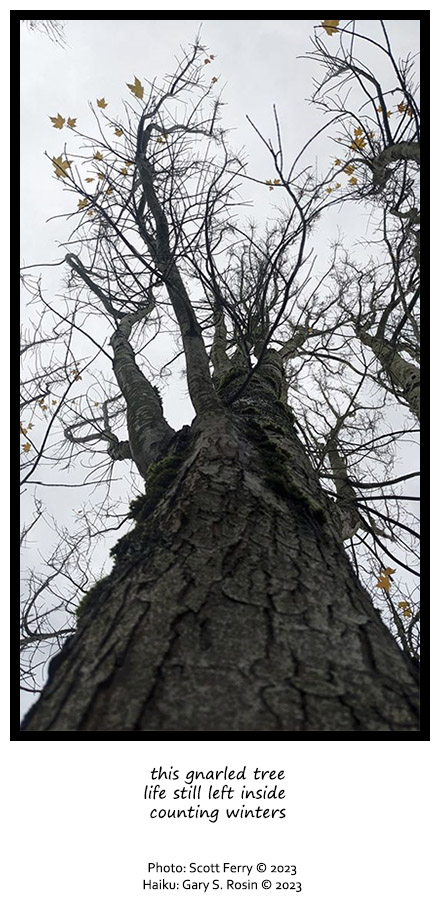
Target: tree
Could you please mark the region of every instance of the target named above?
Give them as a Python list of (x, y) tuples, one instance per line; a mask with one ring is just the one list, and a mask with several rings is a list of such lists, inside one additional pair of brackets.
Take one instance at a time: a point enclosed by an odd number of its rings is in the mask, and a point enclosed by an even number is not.
[[(46, 297), (40, 281), (24, 278), (43, 311), (29, 344), (35, 345), (47, 318), (64, 349), (65, 388), (58, 412), (63, 436), (50, 450), (62, 461), (90, 451), (94, 473), (110, 485), (114, 465), (133, 464), (145, 489), (129, 506), (134, 525), (113, 547), (114, 567), (83, 596), (66, 643), (50, 664), (48, 683), (23, 722), (23, 731), (379, 731), (415, 731), (418, 727), (418, 676), (405, 628), (395, 641), (352, 566), (343, 545), (362, 529), (383, 546), (377, 521), (362, 509), (349, 469), (349, 455), (360, 452), (355, 434), (367, 419), (375, 442), (380, 440), (380, 421), (392, 393), (412, 406), (411, 394), (374, 342), (404, 305), (405, 318), (394, 327), (396, 350), (415, 307), (406, 290), (415, 280), (409, 268), (396, 296), (396, 260), (369, 267), (370, 311), (355, 310), (352, 294), (360, 269), (335, 260), (317, 280), (308, 242), (315, 225), (332, 205), (330, 184), (345, 172), (347, 181), (338, 202), (368, 201), (389, 215), (394, 208), (405, 243), (398, 260), (407, 262), (412, 231), (393, 192), (403, 168), (408, 191), (408, 141), (371, 138), (367, 123), (340, 103), (337, 120), (348, 160), (322, 178), (295, 163), (287, 169), (276, 111), (276, 146), (262, 138), (273, 160), (274, 179), (259, 182), (286, 195), (277, 217), (263, 232), (238, 216), (244, 157), (233, 153), (220, 122), (221, 104), (210, 69), (214, 56), (197, 40), (171, 77), (146, 87), (135, 75), (124, 123), (106, 115), (106, 98), (97, 99), (100, 143), (76, 129), (76, 119), (52, 116), (53, 128), (69, 130), (83, 144), (80, 156), (66, 149), (50, 159), (59, 182), (78, 197), (76, 226), (66, 246), (66, 310), (60, 313)], [(166, 419), (147, 348), (164, 331), (174, 332), (196, 418), (176, 432)], [(104, 400), (92, 401), (92, 388), (82, 396), (79, 411), (69, 400), (69, 390), (93, 366)], [(359, 76), (345, 52), (332, 56), (318, 38), (315, 48), (333, 72)], [(29, 484), (45, 451), (27, 442), (24, 476)], [(374, 579), (389, 599), (393, 570), (382, 554)], [(301, 370), (306, 367), (314, 384), (308, 406), (294, 400), (302, 394)], [(52, 570), (62, 570), (77, 552), (72, 541), (66, 552), (60, 549)], [(77, 361), (79, 333), (93, 346), (92, 355)], [(370, 374), (372, 358), (383, 365), (387, 385)], [(384, 92), (377, 84), (371, 99), (375, 112)], [(359, 38), (351, 24), (341, 31), (352, 43)], [(338, 30), (338, 21), (323, 21), (330, 37)], [(391, 291), (390, 308), (383, 309), (383, 294)], [(380, 308), (379, 333), (370, 334)], [(27, 640), (38, 632), (38, 616)], [(381, 50), (394, 62), (388, 43)], [(112, 512), (103, 501), (100, 514)], [(393, 228), (391, 251), (399, 233)]]

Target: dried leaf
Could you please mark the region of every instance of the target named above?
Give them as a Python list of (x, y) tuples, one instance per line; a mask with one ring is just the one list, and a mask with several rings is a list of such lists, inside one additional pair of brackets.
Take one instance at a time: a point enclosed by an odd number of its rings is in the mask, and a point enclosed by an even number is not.
[(332, 35), (339, 30), (337, 30), (338, 25), (339, 27), (340, 20), (331, 20), (327, 19), (327, 20), (322, 21), (321, 25), (325, 30), (328, 35)]
[(389, 592), (390, 588), (390, 579), (388, 576), (384, 575), (380, 577), (378, 583), (377, 581), (376, 587), (377, 587), (386, 591), (387, 592)]
[(119, 128), (116, 128), (114, 134), (117, 135), (119, 137), (121, 137), (123, 134), (123, 130)]
[(134, 75), (134, 84), (127, 84), (128, 87), (135, 96), (137, 98), (142, 100), (144, 95), (144, 88), (138, 78)]
[(58, 177), (62, 177), (67, 175), (66, 172), (71, 163), (69, 160), (63, 160), (63, 156), (62, 154), (58, 157), (53, 157), (52, 162), (55, 168), (55, 175)]
[(365, 147), (366, 146), (366, 142), (365, 138), (361, 137), (357, 137), (352, 141), (351, 145), (351, 149), (361, 149)]
[(63, 117), (58, 113), (56, 117), (49, 117), (52, 122), (54, 127), (61, 130), (63, 127), (65, 123), (65, 118)]
[(102, 109), (105, 109), (107, 106), (108, 105), (103, 96), (101, 99), (97, 99), (97, 106)]
[(69, 117), (67, 120), (67, 126), (72, 129), (76, 127), (76, 122), (77, 120), (78, 119)]

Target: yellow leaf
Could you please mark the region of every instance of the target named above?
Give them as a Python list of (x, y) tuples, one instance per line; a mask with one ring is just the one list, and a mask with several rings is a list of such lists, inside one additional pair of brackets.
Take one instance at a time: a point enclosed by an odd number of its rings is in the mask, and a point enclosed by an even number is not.
[(357, 136), (362, 136), (364, 133), (362, 128), (358, 127), (354, 129), (354, 135)]
[(123, 130), (119, 128), (117, 128), (114, 133), (119, 137), (123, 135)]
[(80, 210), (84, 208), (89, 205), (89, 200), (86, 198), (78, 200), (77, 209)]
[(380, 572), (388, 576), (389, 575), (396, 573), (396, 569), (390, 568), (382, 568)]
[(49, 117), (52, 122), (54, 127), (61, 130), (63, 127), (65, 123), (65, 118), (63, 117), (58, 113), (56, 117)]
[(26, 435), (28, 431), (26, 427), (20, 426), (20, 432), (23, 434), (21, 435)]
[(52, 400), (51, 403), (53, 405), (57, 405), (57, 401), (56, 400)]
[(165, 143), (164, 138), (161, 136), (160, 136), (156, 139), (157, 143), (163, 143), (161, 144)]
[(127, 84), (128, 87), (135, 96), (137, 98), (142, 100), (144, 95), (144, 88), (138, 78), (134, 75), (134, 84)]
[(280, 179), (276, 178), (278, 179), (274, 179), (273, 183), (275, 184), (273, 185), (279, 185), (280, 183)]
[(91, 209), (93, 210), (89, 210), (88, 209), (87, 214), (93, 216), (95, 214), (95, 210)]
[(90, 178), (86, 178), (85, 182), (90, 183), (94, 181), (94, 178), (88, 177)]
[(71, 163), (71, 162), (67, 160), (63, 160), (63, 156), (62, 154), (58, 157), (53, 157), (52, 162), (55, 167), (55, 176), (60, 177), (66, 176), (66, 172)]
[(356, 137), (351, 144), (351, 149), (361, 149), (365, 147), (366, 143), (365, 138), (361, 137)]
[(331, 20), (324, 20), (321, 24), (324, 29), (328, 35), (332, 35), (339, 30), (336, 29), (340, 22), (340, 20)]
[(355, 166), (351, 164), (349, 164), (345, 167), (344, 168), (344, 172), (349, 175), (350, 175), (354, 172), (355, 168)]
[(76, 118), (72, 118), (70, 116), (67, 120), (67, 126), (72, 129), (76, 127)]
[(99, 172), (98, 171), (97, 176), (100, 179), (105, 179), (105, 175), (103, 173)]
[(351, 177), (349, 181), (348, 181), (350, 186), (351, 184), (352, 186), (356, 185), (358, 181), (356, 177)]
[(49, 407), (45, 404), (42, 404), (41, 406), (43, 411), (47, 410), (48, 408)]
[(383, 111), (383, 109), (380, 105), (378, 108), (377, 106), (377, 111), (378, 113), (382, 113)]
[(28, 424), (28, 429), (32, 429), (33, 428), (33, 424), (31, 423)]
[(336, 189), (341, 188), (341, 184), (340, 183), (336, 183), (336, 187), (335, 187)]
[(31, 444), (27, 442), (28, 443), (23, 444), (23, 446), (22, 447), (24, 452), (29, 452), (31, 448)]
[(377, 587), (386, 591), (387, 592), (389, 592), (390, 588), (390, 579), (388, 576), (384, 575), (380, 577), (378, 583), (377, 581), (376, 587)]
[(101, 161), (103, 160), (103, 156), (101, 152), (99, 150), (94, 153), (93, 158), (99, 161)]
[(128, 175), (128, 171), (126, 167), (122, 167), (124, 168), (121, 168), (120, 173), (125, 176)]
[(108, 105), (103, 96), (101, 99), (97, 99), (97, 106), (100, 108), (105, 109), (107, 106)]
[(335, 161), (335, 165), (339, 166), (340, 164), (341, 166), (341, 161), (338, 157)]
[(327, 187), (326, 192), (330, 194), (333, 190), (333, 188), (331, 187)]
[(130, 160), (126, 160), (125, 163), (126, 166), (129, 166), (133, 164), (134, 163)]

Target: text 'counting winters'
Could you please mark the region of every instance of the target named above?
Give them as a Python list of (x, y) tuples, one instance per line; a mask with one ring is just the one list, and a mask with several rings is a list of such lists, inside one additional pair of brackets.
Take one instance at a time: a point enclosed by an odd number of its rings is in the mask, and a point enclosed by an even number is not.
[(283, 819), (287, 816), (285, 807), (278, 807), (278, 803), (286, 798), (284, 786), (285, 770), (254, 768), (249, 769), (245, 766), (237, 770), (227, 767), (217, 770), (207, 770), (191, 769), (183, 771), (171, 767), (167, 769), (160, 766), (149, 771), (149, 781), (144, 788), (144, 799), (149, 802), (149, 818), (154, 819), (201, 819), (216, 823), (221, 814), (224, 819), (244, 819), (248, 818)]

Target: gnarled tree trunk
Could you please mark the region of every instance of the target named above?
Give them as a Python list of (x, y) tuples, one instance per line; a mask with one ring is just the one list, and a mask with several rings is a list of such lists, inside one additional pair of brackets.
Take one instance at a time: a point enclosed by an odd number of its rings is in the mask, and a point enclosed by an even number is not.
[(220, 407), (200, 412), (191, 426), (174, 436), (165, 456), (148, 470), (145, 496), (136, 503), (135, 528), (118, 542), (114, 571), (87, 595), (79, 611), (77, 631), (51, 665), (50, 678), (39, 700), (24, 719), (23, 731), (76, 732), (129, 731), (196, 731), (303, 732), (414, 731), (418, 729), (418, 688), (410, 661), (395, 643), (354, 574), (343, 548), (331, 503), (324, 494), (295, 432), (292, 416), (280, 400), (281, 388), (270, 362), (254, 376), (242, 397), (228, 408), (226, 399), (241, 377), (235, 369), (227, 373), (219, 387)]

